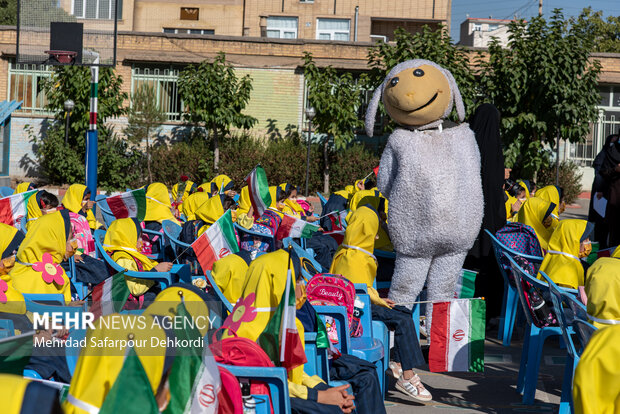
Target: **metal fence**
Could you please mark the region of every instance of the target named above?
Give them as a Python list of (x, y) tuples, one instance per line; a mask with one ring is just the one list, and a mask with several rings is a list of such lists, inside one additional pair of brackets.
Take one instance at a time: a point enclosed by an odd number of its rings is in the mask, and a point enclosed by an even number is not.
[(148, 85), (154, 89), (159, 107), (165, 114), (168, 120), (173, 121), (180, 121), (183, 105), (182, 101), (179, 95), (178, 84), (179, 68), (167, 67), (158, 68), (139, 66), (133, 66), (132, 71), (131, 87), (132, 95), (137, 90), (144, 85)]

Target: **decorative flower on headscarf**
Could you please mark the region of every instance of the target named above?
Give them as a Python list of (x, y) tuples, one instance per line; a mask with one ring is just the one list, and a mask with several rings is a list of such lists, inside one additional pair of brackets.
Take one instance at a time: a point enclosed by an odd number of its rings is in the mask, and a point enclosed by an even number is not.
[(0, 279), (0, 303), (7, 303), (7, 298), (6, 293), (8, 289), (8, 285), (6, 282), (6, 281)]
[(222, 325), (236, 332), (240, 326), (242, 322), (249, 322), (253, 321), (256, 317), (255, 309), (252, 305), (255, 299), (255, 293), (251, 292), (248, 296), (244, 298), (240, 298), (235, 305), (230, 315), (226, 319)]
[(48, 284), (54, 282), (59, 285), (64, 285), (64, 279), (62, 278), (63, 270), (61, 266), (53, 262), (53, 257), (48, 253), (44, 253), (42, 256), (42, 261), (33, 264), (32, 267), (35, 271), (42, 273), (42, 277), (44, 281)]

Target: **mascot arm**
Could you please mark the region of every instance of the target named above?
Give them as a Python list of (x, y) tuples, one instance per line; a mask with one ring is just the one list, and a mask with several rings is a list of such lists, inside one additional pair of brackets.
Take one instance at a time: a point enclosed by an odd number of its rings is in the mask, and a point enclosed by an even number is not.
[(383, 152), (380, 162), (379, 170), (377, 178), (377, 186), (381, 193), (389, 200), (394, 177), (398, 168), (398, 163), (395, 157), (395, 154), (389, 141)]

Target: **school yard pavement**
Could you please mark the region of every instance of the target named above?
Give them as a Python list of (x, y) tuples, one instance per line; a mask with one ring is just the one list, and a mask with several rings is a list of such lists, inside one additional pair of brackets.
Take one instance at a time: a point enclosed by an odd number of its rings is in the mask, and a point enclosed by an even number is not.
[[(552, 337), (546, 341), (541, 362), (536, 394), (535, 404), (527, 407), (521, 403), (521, 396), (515, 391), (523, 342), (524, 329), (520, 328), (516, 332), (510, 347), (504, 347), (497, 338), (497, 329), (487, 331), (487, 338), (485, 342), (485, 373), (432, 373), (425, 370), (416, 370), (424, 384), (433, 396), (433, 401), (426, 403), (417, 402), (395, 389), (395, 380), (388, 376), (390, 382), (385, 402), (387, 414), (424, 413), (457, 413), (461, 414), (478, 413), (553, 413), (558, 411), (566, 352), (566, 350), (560, 348), (558, 339)], [(423, 349), (425, 341), (422, 342)]]

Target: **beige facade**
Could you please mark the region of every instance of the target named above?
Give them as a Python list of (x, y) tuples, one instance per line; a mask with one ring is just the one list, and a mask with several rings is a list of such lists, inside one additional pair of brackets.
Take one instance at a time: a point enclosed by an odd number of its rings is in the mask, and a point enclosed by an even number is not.
[(507, 47), (509, 39), (508, 25), (512, 20), (475, 18), (468, 18), (460, 24), (460, 39), (459, 44), (477, 48), (486, 48), (493, 38), (497, 38), (502, 46)]

